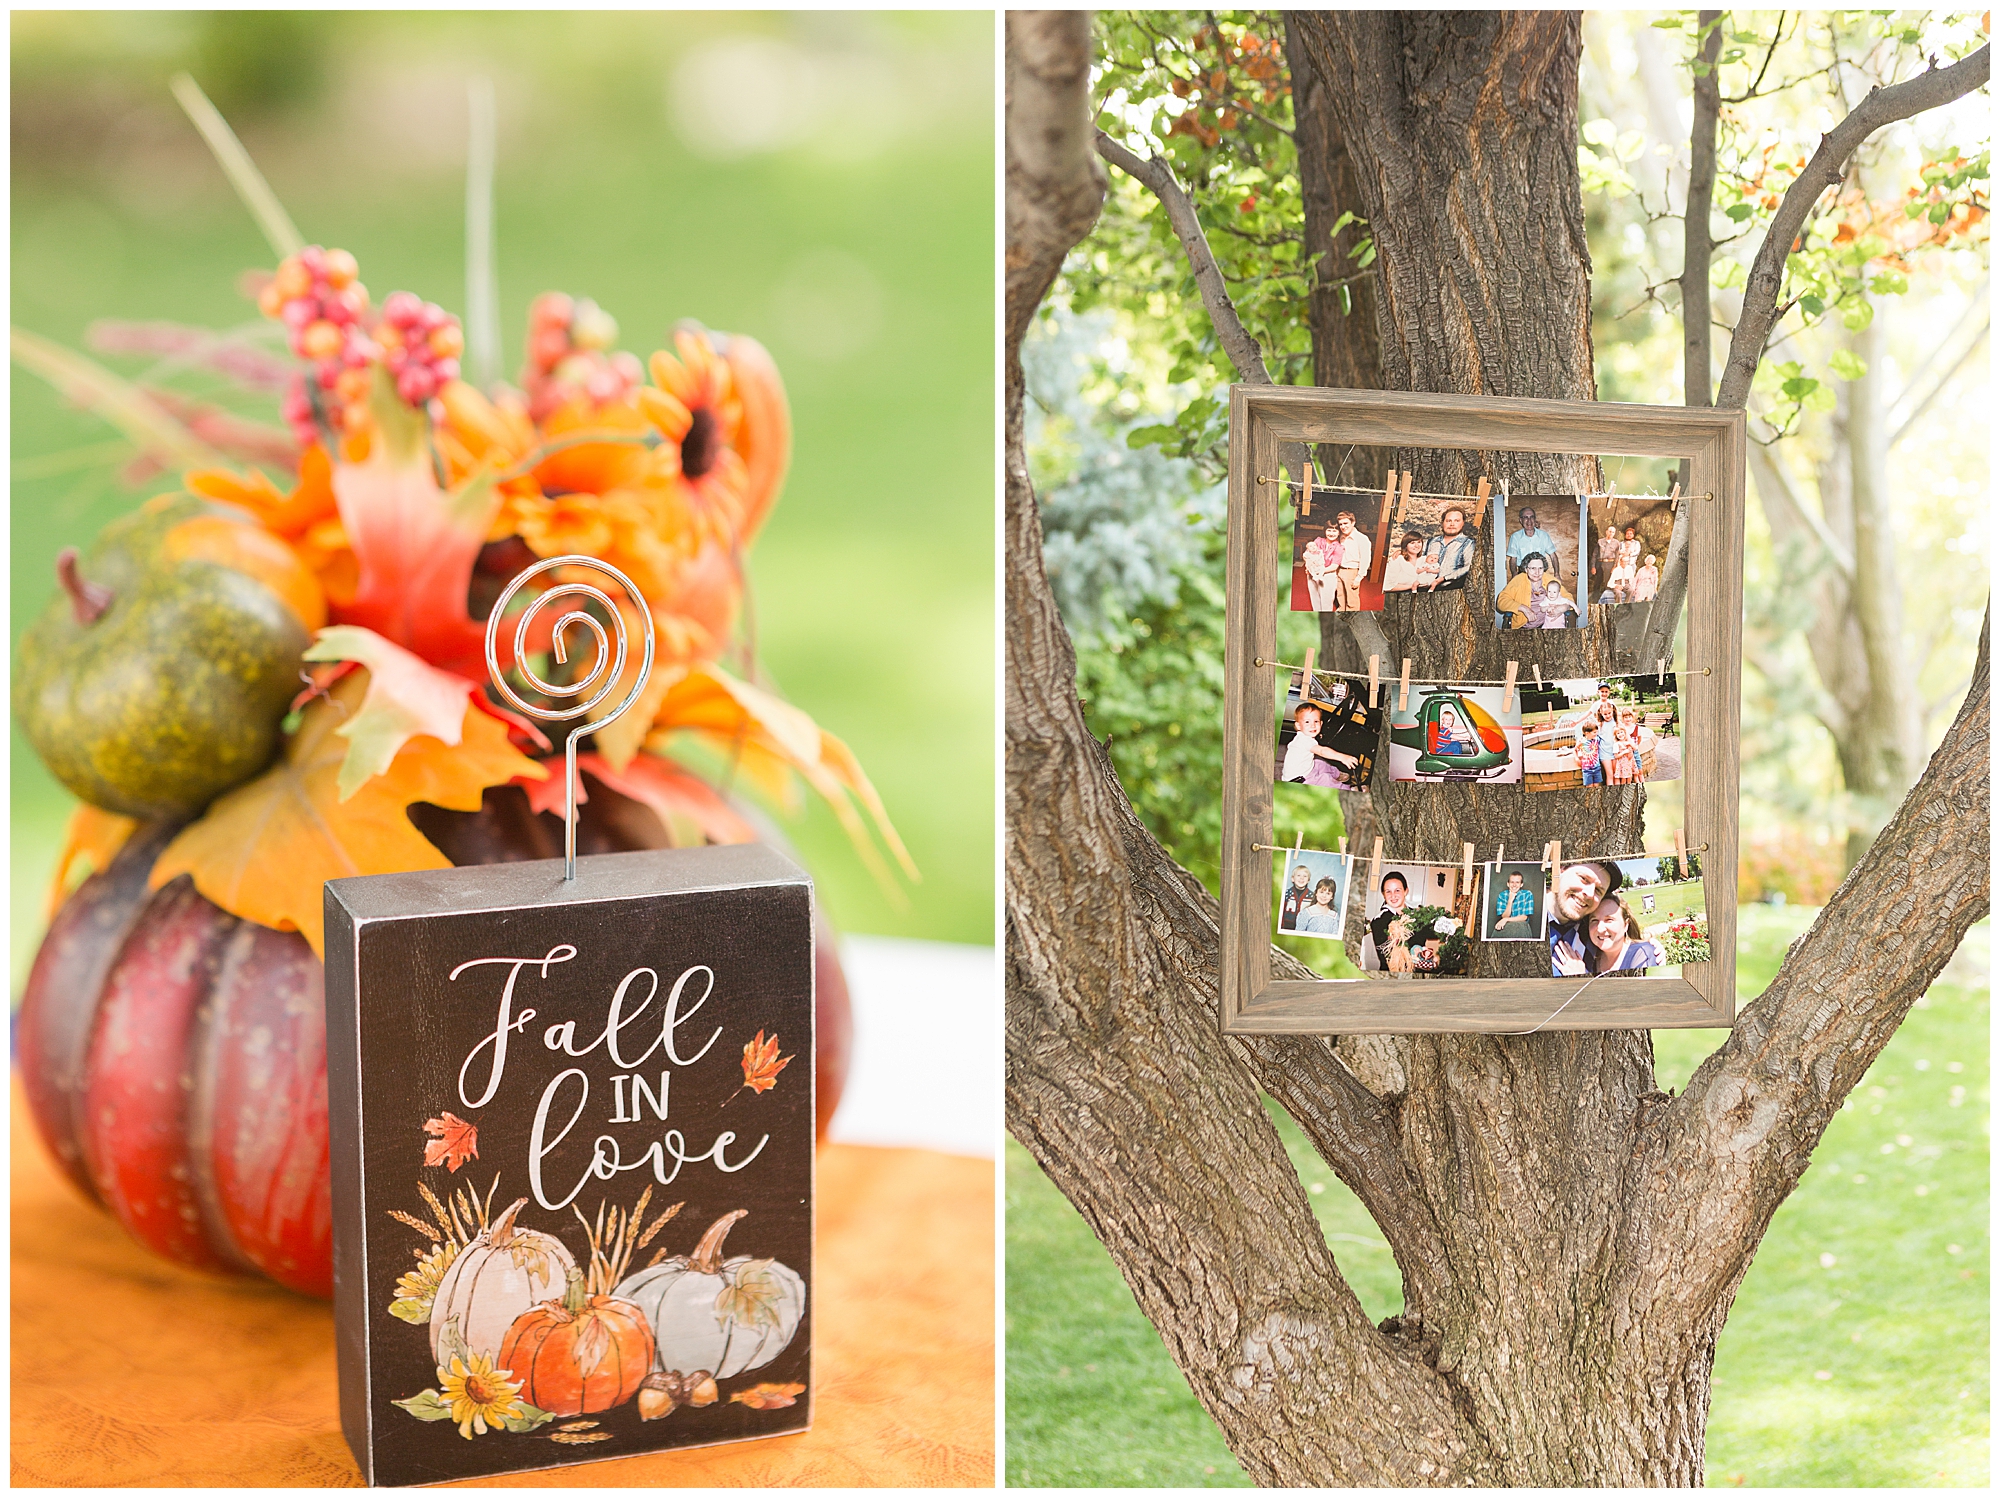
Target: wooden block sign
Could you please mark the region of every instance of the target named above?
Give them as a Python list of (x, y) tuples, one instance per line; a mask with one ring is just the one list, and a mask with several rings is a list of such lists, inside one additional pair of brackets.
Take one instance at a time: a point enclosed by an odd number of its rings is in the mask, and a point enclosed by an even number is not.
[(561, 859), (347, 879), (326, 884), (326, 990), (340, 1408), (344, 1434), (370, 1484), (430, 1483), (801, 1431), (810, 1424), (814, 1143), (813, 918), (809, 877), (766, 847), (736, 846), (579, 857), (568, 880)]

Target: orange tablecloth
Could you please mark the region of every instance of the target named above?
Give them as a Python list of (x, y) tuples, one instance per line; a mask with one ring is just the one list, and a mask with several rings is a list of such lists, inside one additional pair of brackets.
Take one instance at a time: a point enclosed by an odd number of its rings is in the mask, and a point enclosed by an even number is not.
[[(267, 1285), (217, 1279), (167, 1265), (135, 1246), (108, 1215), (82, 1202), (47, 1162), (15, 1079), (12, 1112), (12, 1475), (15, 1485), (360, 1485), (360, 1476), (339, 1431), (331, 1307)], [(994, 1194), (990, 1163), (924, 1151), (829, 1145), (819, 1154), (814, 1428), (803, 1435), (611, 1460), (482, 1481), (480, 1485), (561, 1486), (982, 1486), (994, 1483)]]

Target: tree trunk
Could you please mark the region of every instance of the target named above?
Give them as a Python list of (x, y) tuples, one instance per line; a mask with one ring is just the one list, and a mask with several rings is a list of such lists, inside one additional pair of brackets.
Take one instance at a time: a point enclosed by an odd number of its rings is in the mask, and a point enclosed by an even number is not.
[[(1824, 1125), (1986, 905), (1987, 652), (1957, 726), (1875, 848), (1678, 1100), (1655, 1092), (1646, 1033), (1224, 1040), (1217, 1026), (1217, 908), (1197, 881), (1171, 863), (1133, 814), (1075, 699), (1072, 655), (1047, 583), (1022, 437), (1019, 335), (1085, 221), (1067, 210), (1094, 189), (1069, 142), (1087, 137), (1087, 33), (1065, 17), (1009, 15), (1006, 579), (1008, 1125), (1089, 1222), (1246, 1470), (1266, 1484), (1645, 1485), (1700, 1482), (1713, 1342), (1771, 1214), (1796, 1182)], [(1327, 13), (1292, 17), (1347, 139), (1382, 252), (1380, 335), (1391, 385), (1589, 398), (1588, 271), (1575, 169), (1577, 21), (1561, 15)], [(1447, 785), (1383, 806), (1390, 847), (1458, 862), (1460, 841), (1603, 848), (1631, 846), (1643, 804), (1638, 787), (1533, 799)], [(1258, 1097), (1278, 1099), (1381, 1225), (1405, 1280), (1405, 1314), (1374, 1328), (1344, 1280)], [(1424, 674), (1497, 676), (1504, 651), (1470, 593), (1393, 609), (1383, 623)], [(1426, 489), (1482, 466), (1520, 491), (1580, 489), (1589, 458), (1411, 454)], [(1593, 647), (1567, 638), (1511, 647), (1552, 674), (1584, 674)], [(1018, 77), (1072, 80), (1024, 118)], [(1301, 965), (1274, 951), (1274, 977), (1306, 977)]]

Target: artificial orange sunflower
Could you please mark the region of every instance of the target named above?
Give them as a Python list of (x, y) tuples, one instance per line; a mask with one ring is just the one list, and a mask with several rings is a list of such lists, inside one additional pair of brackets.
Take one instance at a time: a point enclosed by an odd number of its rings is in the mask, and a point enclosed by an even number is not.
[(733, 536), (740, 526), (747, 506), (748, 471), (740, 445), (743, 411), (732, 369), (703, 331), (683, 328), (674, 335), (679, 357), (658, 350), (648, 363), (655, 385), (636, 392), (640, 409), (672, 446), (675, 456), (668, 487), (712, 533)]

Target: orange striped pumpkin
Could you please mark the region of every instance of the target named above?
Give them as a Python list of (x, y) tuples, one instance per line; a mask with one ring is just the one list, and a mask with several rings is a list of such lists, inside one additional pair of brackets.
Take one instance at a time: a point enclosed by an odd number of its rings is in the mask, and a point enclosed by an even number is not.
[(497, 1365), (521, 1382), (520, 1399), (557, 1417), (607, 1411), (634, 1397), (650, 1371), (656, 1345), (646, 1314), (636, 1305), (609, 1295), (586, 1295), (582, 1275), (572, 1269), (564, 1297), (536, 1304), (516, 1318), (505, 1335)]

